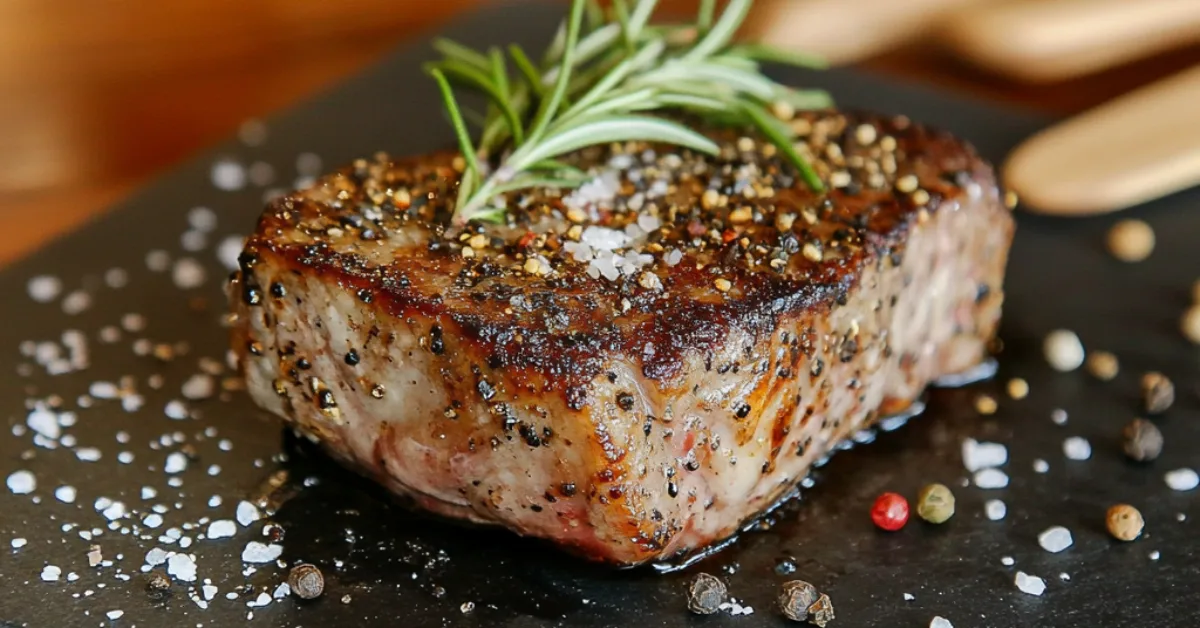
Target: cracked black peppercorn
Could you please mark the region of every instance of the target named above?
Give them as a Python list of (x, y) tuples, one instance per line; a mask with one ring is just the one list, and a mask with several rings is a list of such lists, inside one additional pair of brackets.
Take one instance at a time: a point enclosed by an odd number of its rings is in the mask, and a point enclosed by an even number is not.
[(818, 627), (823, 628), (831, 621), (835, 618), (834, 611), (831, 601), (827, 594), (821, 594), (815, 603), (809, 606), (808, 611), (810, 616), (808, 621)]
[(360, 358), (357, 352), (353, 348), (345, 354), (344, 360), (346, 364), (351, 366), (355, 366), (360, 363)]
[(324, 588), (324, 578), (321, 570), (312, 564), (302, 563), (292, 568), (288, 577), (288, 584), (292, 593), (302, 599), (314, 599), (322, 595)]
[(693, 578), (688, 588), (688, 607), (691, 612), (698, 614), (709, 615), (717, 612), (721, 603), (725, 602), (727, 594), (726, 586), (721, 580), (707, 573), (700, 573)]
[(1150, 421), (1141, 418), (1132, 420), (1123, 430), (1123, 450), (1128, 457), (1139, 462), (1155, 460), (1160, 454), (1163, 446), (1163, 437), (1159, 429)]
[(809, 616), (808, 608), (818, 600), (819, 594), (815, 587), (810, 583), (799, 580), (783, 583), (778, 602), (779, 610), (790, 620), (798, 622), (805, 621)]
[(161, 598), (169, 593), (171, 586), (171, 582), (169, 578), (162, 573), (157, 571), (152, 571), (146, 576), (145, 587), (148, 594), (156, 598)]

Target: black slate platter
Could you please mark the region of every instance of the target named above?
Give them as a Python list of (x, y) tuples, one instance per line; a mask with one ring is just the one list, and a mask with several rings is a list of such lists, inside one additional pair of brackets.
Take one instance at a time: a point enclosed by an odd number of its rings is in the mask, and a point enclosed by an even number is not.
[[(1176, 331), (1197, 267), (1200, 192), (1191, 191), (1134, 211), (1158, 230), (1158, 247), (1148, 263), (1116, 263), (1102, 251), (1103, 232), (1112, 219), (1057, 221), (1022, 215), (1010, 267), (999, 379), (967, 389), (933, 391), (925, 416), (832, 458), (797, 501), (771, 517), (772, 530), (746, 533), (734, 546), (681, 573), (659, 575), (647, 569), (619, 572), (584, 564), (545, 545), (496, 530), (465, 529), (405, 512), (378, 490), (297, 443), (239, 392), (184, 404), (192, 416), (174, 421), (164, 411), (204, 357), (223, 361), (225, 340), (218, 241), (249, 230), (262, 204), (263, 186), (221, 192), (210, 181), (217, 159), (270, 163), (279, 185), (293, 182), (300, 153), (315, 152), (329, 168), (379, 149), (411, 154), (445, 146), (452, 140), (430, 81), (418, 71), (429, 45), (421, 41), (318, 99), (268, 121), (265, 143), (228, 142), (164, 177), (107, 216), (0, 272), (0, 419), (0, 477), (27, 469), (38, 483), (30, 495), (0, 490), (0, 619), (4, 625), (57, 626), (453, 626), (770, 626), (786, 624), (772, 606), (781, 581), (802, 577), (830, 594), (838, 613), (834, 626), (925, 626), (938, 614), (960, 626), (1193, 626), (1200, 615), (1200, 541), (1196, 492), (1172, 492), (1162, 480), (1167, 470), (1200, 464), (1196, 353)], [(959, 132), (995, 161), (1046, 120), (842, 71), (785, 74), (798, 83), (825, 86), (844, 105), (900, 113)], [(317, 601), (280, 600), (256, 609), (246, 604), (284, 580), (287, 570), (270, 563), (245, 576), (240, 554), (247, 542), (263, 539), (260, 521), (224, 540), (196, 540), (188, 549), (156, 539), (185, 522), (232, 518), (236, 503), (268, 492), (278, 509), (270, 519), (284, 529), (282, 561), (313, 561), (326, 573), (326, 594)], [(1179, 384), (1179, 402), (1158, 422), (1166, 436), (1165, 453), (1152, 465), (1131, 464), (1120, 455), (1119, 428), (1138, 412), (1137, 379), (1149, 368), (1164, 371)], [(445, 34), (480, 46), (514, 40), (535, 47), (545, 41), (561, 15), (559, 6), (497, 5), (448, 27)], [(887, 489), (910, 496), (931, 480), (945, 482), (957, 491), (958, 515), (937, 528), (915, 520), (899, 533), (874, 530), (867, 514), (874, 496)], [(1120, 377), (1105, 385), (1079, 373), (1054, 375), (1041, 359), (1040, 338), (1056, 326), (1076, 329), (1089, 347), (1109, 349), (1122, 357)], [(1010, 485), (997, 491), (965, 486), (959, 444), (968, 437), (1008, 444)], [(685, 612), (686, 579), (701, 570), (720, 575), (753, 615), (697, 617)], [(153, 546), (196, 555), (199, 582), (176, 582), (165, 600), (148, 597), (139, 568)], [(60, 343), (66, 329), (86, 335), (90, 367), (54, 377), (20, 350), (24, 341)], [(51, 395), (76, 417), (52, 449), (34, 444), (26, 404)], [(73, 316), (62, 311), (63, 298), (43, 305), (27, 297), (27, 281), (50, 274), (90, 296), (91, 307)], [(151, 249), (200, 261), (208, 272), (205, 284), (185, 291), (146, 264)], [(1146, 536), (1135, 543), (1117, 543), (1104, 533), (1104, 509), (1116, 502), (1134, 503), (1147, 517)], [(80, 400), (94, 381), (117, 382), (130, 375), (146, 404), (130, 413), (116, 400)], [(204, 251), (182, 250), (189, 208), (211, 207), (219, 219)], [(1035, 537), (1052, 524), (1067, 526), (1075, 545), (1057, 555), (1041, 550)], [(133, 350), (138, 339), (188, 345), (188, 354), (165, 362)], [(100, 339), (128, 313), (141, 313), (148, 325), (109, 344)], [(1067, 461), (1061, 447), (1067, 436), (1085, 436), (1094, 448), (1089, 461)], [(129, 512), (112, 530), (93, 502), (102, 497), (123, 502)], [(1018, 568), (1047, 580), (1043, 597), (1022, 593), (1012, 584)], [(1012, 375), (1028, 378), (1033, 391), (1025, 401), (1005, 400), (1002, 383)], [(169, 476), (162, 471), (168, 453), (186, 450), (195, 456), (185, 471)], [(999, 413), (982, 418), (971, 407), (981, 391), (1001, 398)], [(206, 611), (190, 598), (206, 578), (219, 589)], [(1009, 515), (999, 522), (984, 518), (984, 501), (1004, 499)], [(114, 565), (89, 569), (86, 553), (94, 542)], [(155, 504), (165, 511), (159, 529), (142, 523)], [(109, 287), (112, 267), (127, 271), (128, 286)], [(75, 487), (74, 504), (55, 499), (56, 487)], [(62, 569), (58, 582), (40, 579), (47, 564)], [(98, 462), (77, 459), (83, 446), (100, 450)], [(1070, 413), (1065, 427), (1050, 421), (1054, 407)], [(1050, 464), (1044, 475), (1031, 469), (1039, 457)], [(92, 527), (104, 530), (90, 542), (79, 535)], [(286, 470), (282, 487), (263, 486)], [(152, 374), (163, 376), (161, 389), (150, 388)], [(142, 486), (157, 490), (157, 497), (142, 499)], [(177, 533), (195, 538), (206, 526)]]

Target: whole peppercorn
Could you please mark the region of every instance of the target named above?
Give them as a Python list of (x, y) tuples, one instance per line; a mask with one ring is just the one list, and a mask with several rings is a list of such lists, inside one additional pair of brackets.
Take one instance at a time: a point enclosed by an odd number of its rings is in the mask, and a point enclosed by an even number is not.
[(818, 592), (812, 584), (800, 580), (788, 581), (782, 585), (781, 593), (778, 599), (778, 603), (781, 613), (790, 620), (799, 622), (807, 619), (809, 614), (808, 610), (810, 606), (816, 602), (819, 596)]
[(314, 599), (322, 595), (324, 588), (324, 579), (322, 571), (312, 564), (302, 563), (292, 568), (289, 573), (288, 584), (292, 593), (302, 599)]
[(831, 621), (835, 618), (833, 606), (829, 597), (825, 594), (821, 594), (815, 603), (809, 606), (808, 611), (810, 616), (808, 621), (813, 624), (821, 628), (825, 627), (827, 623)]
[(1127, 504), (1117, 504), (1108, 509), (1106, 517), (1107, 530), (1115, 538), (1122, 541), (1132, 541), (1139, 537), (1144, 527), (1144, 521), (1140, 512), (1135, 508)]
[(145, 588), (150, 597), (157, 599), (161, 599), (170, 593), (171, 583), (170, 579), (165, 575), (158, 571), (153, 571), (146, 575), (145, 584)]
[(918, 495), (917, 514), (924, 520), (930, 523), (937, 524), (943, 523), (953, 516), (955, 509), (955, 498), (949, 488), (942, 484), (934, 483), (924, 487)]
[(1127, 424), (1123, 430), (1123, 448), (1125, 453), (1129, 458), (1141, 462), (1154, 460), (1160, 455), (1163, 445), (1163, 437), (1159, 429), (1150, 421), (1138, 418)]
[(692, 580), (688, 589), (688, 608), (692, 613), (707, 615), (715, 613), (719, 610), (719, 605), (725, 601), (727, 596), (727, 590), (725, 584), (717, 578), (707, 573), (699, 573)]
[(1150, 414), (1160, 414), (1164, 412), (1173, 404), (1175, 397), (1174, 385), (1164, 374), (1157, 372), (1148, 372), (1143, 377), (1141, 381), (1145, 410)]
[(909, 517), (909, 506), (905, 498), (896, 493), (888, 492), (879, 496), (872, 507), (871, 517), (876, 526), (886, 531), (896, 531), (904, 527)]

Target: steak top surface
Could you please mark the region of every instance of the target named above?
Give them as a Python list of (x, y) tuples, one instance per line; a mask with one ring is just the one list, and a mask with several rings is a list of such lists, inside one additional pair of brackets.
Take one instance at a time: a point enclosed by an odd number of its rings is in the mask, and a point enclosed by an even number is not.
[(594, 176), (577, 191), (538, 189), (509, 193), (504, 223), (447, 228), (462, 161), (452, 152), (394, 161), (380, 154), (270, 204), (247, 244), (230, 292), (237, 318), (234, 341), (256, 402), (290, 420), (328, 450), (428, 510), (544, 537), (594, 559), (628, 565), (685, 554), (734, 533), (741, 524), (791, 491), (815, 460), (881, 414), (905, 407), (931, 380), (978, 364), (999, 318), (1003, 271), (1013, 227), (990, 168), (963, 141), (900, 118), (818, 111), (793, 118), (800, 152), (808, 157), (829, 189), (814, 193), (768, 142), (734, 132), (714, 131), (722, 153), (713, 158), (670, 147), (628, 144), (587, 149), (564, 160)]

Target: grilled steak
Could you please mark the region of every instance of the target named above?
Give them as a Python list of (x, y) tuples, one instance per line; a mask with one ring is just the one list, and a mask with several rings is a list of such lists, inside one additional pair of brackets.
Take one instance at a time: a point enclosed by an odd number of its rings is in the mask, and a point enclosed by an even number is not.
[(626, 145), (584, 150), (568, 159), (596, 177), (580, 190), (515, 192), (509, 196), (506, 225), (448, 226), (461, 159), (450, 152), (395, 162), (380, 154), (271, 204), (247, 244), (230, 290), (236, 316), (234, 339), (253, 399), (342, 460), (422, 508), (449, 517), (505, 526), (599, 561), (624, 565), (680, 557), (728, 536), (787, 492), (840, 440), (914, 401), (931, 380), (979, 365), (1000, 316), (1002, 276), (1014, 225), (989, 167), (964, 143), (906, 120), (827, 112), (802, 115), (790, 121), (830, 191), (813, 194), (766, 142), (714, 130), (723, 152), (717, 159), (661, 146)]

